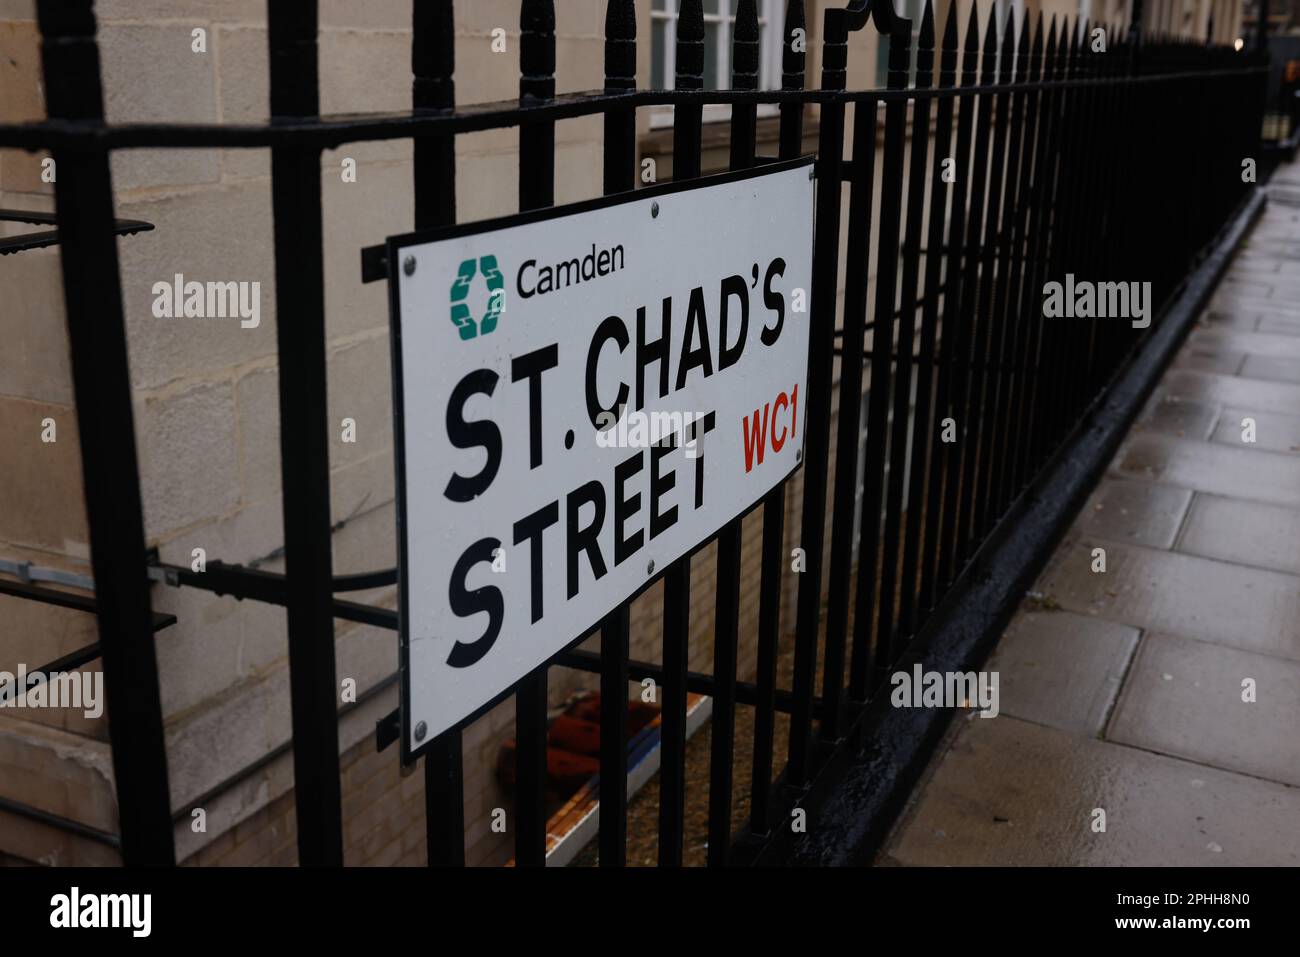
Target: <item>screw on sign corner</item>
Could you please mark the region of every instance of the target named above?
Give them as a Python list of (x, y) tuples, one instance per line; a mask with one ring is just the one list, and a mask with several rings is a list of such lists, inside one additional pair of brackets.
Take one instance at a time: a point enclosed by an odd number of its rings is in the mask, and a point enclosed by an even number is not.
[[(480, 334), (487, 335), (495, 329), (504, 306), (504, 281), (495, 256), (485, 255), (476, 260), (472, 258), (464, 260), (459, 267), (450, 289), (451, 321), (457, 327), (461, 340), (469, 340)], [(466, 302), (472, 282), (481, 271), (489, 291), (487, 312), (476, 323)]]

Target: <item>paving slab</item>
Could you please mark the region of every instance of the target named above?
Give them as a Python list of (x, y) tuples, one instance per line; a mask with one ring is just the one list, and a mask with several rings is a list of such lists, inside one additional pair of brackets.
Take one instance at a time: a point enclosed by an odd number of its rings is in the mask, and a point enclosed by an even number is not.
[(1255, 442), (1252, 448), (1290, 454), (1300, 454), (1300, 416), (1288, 415), (1229, 407), (1224, 409), (1211, 436), (1213, 441), (1240, 448), (1246, 444), (1242, 442), (1243, 421), (1248, 418), (1255, 419)]
[[(1268, 274), (1275, 275), (1279, 272), (1280, 261), (1273, 257), (1253, 255), (1246, 253), (1236, 257), (1232, 260), (1230, 268), (1231, 272), (1238, 274), (1252, 275), (1257, 274)], [(1267, 275), (1261, 278), (1267, 279)]]
[(1247, 354), (1243, 363), (1238, 370), (1239, 375), (1249, 378), (1296, 383), (1300, 381), (1300, 359), (1287, 357), (1252, 355)]
[[(1292, 785), (1300, 783), (1300, 663), (1171, 635), (1152, 634), (1144, 636), (1106, 734), (1107, 740), (1188, 759), (1200, 763)], [(1253, 683), (1253, 689), (1243, 688), (1243, 682)], [(1253, 693), (1254, 701), (1242, 699)]]
[(1245, 352), (1220, 351), (1209, 348), (1185, 350), (1180, 353), (1173, 364), (1173, 368), (1188, 369), (1230, 375), (1238, 375), (1247, 357)]
[(1300, 459), (1245, 445), (1234, 447), (1220, 443), (1207, 443), (1164, 434), (1132, 434), (1122, 448), (1112, 468), (1113, 473), (1226, 496), (1300, 507)]
[(1075, 526), (1078, 536), (1091, 540), (1096, 539), (1165, 548), (1172, 548), (1193, 494), (1190, 490), (1146, 482), (1107, 477), (1102, 481), (1081, 512)]
[(1258, 314), (1251, 312), (1223, 311), (1214, 311), (1204, 314), (1198, 321), (1198, 325), (1207, 328), (1237, 328), (1249, 331), (1257, 330), (1260, 320)]
[(1222, 329), (1218, 330), (1199, 330), (1190, 337), (1184, 351), (1189, 347), (1195, 350), (1222, 352), (1240, 352), (1255, 356), (1267, 356), (1293, 358), (1300, 358), (1300, 336), (1285, 334)]
[(1300, 319), (1292, 319), (1275, 316), (1264, 316), (1256, 319), (1256, 327), (1259, 331), (1300, 336)]
[(1209, 304), (1209, 308), (1214, 311), (1232, 311), (1246, 313), (1268, 314), (1294, 318), (1300, 317), (1300, 303), (1289, 302), (1284, 299), (1273, 299), (1266, 295), (1254, 294), (1248, 295), (1232, 291), (1220, 291), (1214, 295)]
[(1208, 438), (1215, 426), (1221, 411), (1219, 406), (1208, 402), (1182, 399), (1177, 396), (1161, 396), (1149, 404), (1134, 426), (1135, 431), (1152, 431), (1198, 439)]
[(1239, 406), (1270, 412), (1295, 415), (1300, 408), (1300, 385), (1243, 378), (1196, 371), (1175, 369), (1167, 373), (1158, 388), (1160, 396), (1173, 396), (1227, 406)]
[(1177, 547), (1180, 552), (1233, 563), (1278, 571), (1300, 576), (1300, 510), (1268, 504), (1242, 501), (1211, 495), (1197, 494), (1193, 501)]
[(1099, 736), (1120, 689), (1120, 684), (1141, 633), (1137, 629), (1063, 611), (1042, 611), (1017, 613), (985, 668), (998, 674), (1000, 713), (1088, 736)]
[(1257, 277), (1240, 277), (1229, 273), (1221, 282), (1220, 289), (1228, 295), (1269, 297), (1271, 292), (1270, 285), (1257, 281)]
[(1165, 631), (1300, 661), (1300, 580), (1291, 575), (1173, 552), (1111, 543), (1106, 545), (1107, 572), (1093, 573), (1090, 543), (1077, 542), (1057, 552), (1034, 588), (1064, 609), (1144, 629)]
[[(888, 863), (918, 866), (1300, 866), (1300, 789), (1195, 764), (1002, 716), (994, 719), (966, 719), (949, 752), (943, 755), (917, 804), (894, 834), (883, 855)], [(1091, 830), (1097, 807), (1106, 811), (1105, 833)]]

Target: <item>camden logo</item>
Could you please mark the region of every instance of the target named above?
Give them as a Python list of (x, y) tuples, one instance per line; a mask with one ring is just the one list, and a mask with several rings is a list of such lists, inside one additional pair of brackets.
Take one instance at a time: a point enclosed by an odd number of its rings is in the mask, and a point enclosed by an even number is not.
[[(496, 327), (500, 316), (504, 311), (505, 294), (503, 277), (495, 256), (485, 255), (478, 259), (468, 258), (461, 263), (450, 289), (450, 319), (457, 328), (461, 339), (466, 340), (491, 333)], [(480, 272), (486, 282), (488, 294), (486, 311), (479, 319), (475, 318), (468, 301), (473, 282)]]

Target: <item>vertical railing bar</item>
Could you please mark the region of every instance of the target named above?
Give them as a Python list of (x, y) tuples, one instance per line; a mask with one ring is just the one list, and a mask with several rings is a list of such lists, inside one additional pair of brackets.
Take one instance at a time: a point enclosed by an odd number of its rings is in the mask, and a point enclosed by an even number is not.
[[(893, 611), (894, 566), (896, 559), (897, 514), (886, 506), (882, 530), (880, 510), (889, 441), (887, 422), (891, 392), (890, 356), (894, 348), (894, 317), (898, 295), (898, 262), (901, 224), (907, 102), (900, 99), (885, 103), (885, 135), (881, 174), (881, 212), (877, 237), (878, 264), (872, 321), (872, 361), (868, 403), (868, 451), (864, 467), (865, 484), (861, 512), (859, 575), (855, 597), (854, 650), (860, 671), (869, 653), (873, 655), (873, 674), (879, 678), (887, 656), (888, 620)], [(905, 89), (910, 65), (911, 21), (893, 15), (892, 5), (887, 16), (881, 17), (881, 7), (871, 9), (878, 27), (890, 20), (887, 89)], [(894, 555), (882, 541), (882, 531), (886, 540), (891, 530), (895, 533)], [(880, 568), (878, 589), (875, 568)]]
[[(981, 474), (989, 465), (982, 455), (982, 439), (985, 431), (986, 397), (992, 378), (988, 367), (994, 320), (990, 312), (996, 278), (994, 258), (1002, 197), (1006, 130), (1006, 93), (1000, 92), (982, 97), (980, 130), (984, 147), (977, 147), (977, 161), (984, 164), (988, 175), (986, 184), (983, 167), (976, 179), (976, 186), (981, 192), (982, 209), (976, 212), (982, 220), (983, 240), (979, 240), (979, 228), (972, 231), (971, 242), (979, 246), (978, 260), (972, 257), (972, 271), (978, 270), (979, 296), (972, 304), (974, 331), (970, 361), (972, 366), (967, 399), (968, 428), (964, 432), (963, 443), (968, 446), (962, 483), (964, 496), (958, 526), (958, 557), (964, 565), (978, 547), (976, 527), (984, 506), (981, 496)], [(995, 74), (998, 27), (995, 10), (987, 26), (983, 81), (1003, 86), (1004, 73)]]
[[(1134, 179), (1141, 169), (1141, 155), (1135, 147), (1139, 140), (1137, 133), (1145, 113), (1147, 98), (1153, 92), (1141, 85), (1135, 85), (1127, 89), (1125, 99), (1128, 108), (1126, 134), (1123, 141), (1129, 147), (1124, 156), (1123, 169), (1129, 174), (1120, 177), (1122, 187), (1120, 200), (1135, 218), (1142, 216), (1150, 199), (1150, 191), (1140, 189)], [(1125, 77), (1138, 77), (1141, 72), (1141, 49), (1143, 42), (1141, 28), (1141, 0), (1135, 0), (1135, 8), (1131, 18), (1133, 23), (1128, 32), (1126, 54), (1123, 65)], [(1139, 248), (1137, 230), (1127, 229), (1122, 232), (1115, 253), (1117, 263), (1125, 263), (1133, 260)], [(1117, 330), (1115, 345), (1117, 356), (1122, 356), (1130, 342), (1131, 333)], [(1251, 118), (1248, 111), (1242, 110), (1245, 122), (1249, 123)]]
[[(282, 146), (272, 148), (272, 194), (274, 225), (281, 459), (294, 769), (300, 865), (342, 865), (343, 859), (336, 671), (332, 606), (332, 563), (327, 396), (326, 341), (323, 283), (323, 229), (319, 148)], [(271, 123), (291, 123), (319, 116), (317, 32), (317, 3), (268, 4)]]
[[(926, 451), (930, 438), (929, 405), (930, 374), (935, 330), (923, 320), (914, 416), (908, 410), (911, 391), (912, 355), (916, 345), (917, 282), (920, 270), (919, 254), (925, 211), (931, 96), (919, 96), (914, 102), (902, 287), (900, 302), (898, 381), (895, 398), (892, 470), (899, 472), (896, 480), (891, 471), (891, 486), (897, 486), (888, 499), (902, 511), (905, 483), (907, 491), (905, 524), (897, 627), (892, 631), (891, 664), (897, 657), (903, 641), (911, 638), (914, 620), (917, 554), (922, 520), (920, 501)], [(927, 0), (917, 44), (916, 90), (928, 90), (933, 82), (934, 48), (934, 16), (931, 3)], [(908, 457), (909, 417), (911, 438), (910, 466), (905, 466)], [(927, 280), (931, 258), (927, 256)], [(937, 282), (926, 291), (937, 288)]]
[[(951, 340), (951, 348), (945, 349), (945, 379), (940, 384), (948, 389), (947, 403), (941, 406), (955, 423), (956, 441), (944, 444), (945, 479), (941, 535), (934, 602), (957, 576), (957, 527), (962, 495), (961, 483), (962, 463), (966, 450), (965, 435), (968, 425), (964, 403), (969, 375), (969, 349), (973, 337), (967, 301), (974, 298), (975, 290), (969, 288), (969, 264), (974, 254), (967, 241), (970, 183), (975, 181), (975, 166), (973, 158), (973, 126), (979, 107), (977, 96), (968, 93), (962, 96), (958, 121), (958, 153), (952, 219), (949, 230), (950, 251), (945, 274), (949, 285), (944, 298), (944, 335)], [(972, 4), (965, 35), (962, 62), (962, 87), (974, 87), (978, 81), (980, 47), (977, 6)]]
[[(1066, 129), (1069, 89), (1051, 88), (1044, 92), (1048, 99), (1051, 134), (1048, 162), (1048, 176), (1042, 201), (1040, 234), (1038, 238), (1038, 282), (1034, 288), (1041, 290), (1042, 284), (1057, 277), (1060, 230), (1060, 195), (1065, 174)], [(1039, 348), (1035, 370), (1033, 393), (1028, 404), (1029, 421), (1026, 426), (1030, 441), (1027, 475), (1036, 473), (1050, 453), (1052, 442), (1049, 404), (1053, 389), (1059, 325), (1043, 315), (1041, 295), (1033, 316), (1039, 331)], [(1067, 17), (1049, 37), (1049, 51), (1044, 71), (1045, 79), (1062, 80), (1067, 78), (1070, 27)], [(1050, 40), (1056, 40), (1054, 52)]]
[[(954, 344), (950, 339), (954, 332), (945, 322), (942, 339), (938, 337), (939, 319), (939, 293), (950, 285), (953, 277), (943, 274), (944, 267), (954, 269), (951, 259), (946, 260), (940, 251), (947, 223), (951, 220), (959, 234), (961, 225), (955, 197), (944, 180), (942, 165), (952, 145), (953, 116), (956, 105), (953, 97), (943, 97), (938, 104), (934, 169), (932, 176), (931, 215), (925, 278), (927, 292), (923, 314), (923, 336), (921, 366), (922, 383), (928, 379), (933, 364), (926, 352), (938, 346), (939, 356), (935, 387), (934, 412), (929, 421), (926, 498), (924, 509), (924, 542), (921, 548), (921, 560), (918, 628), (924, 621), (935, 602), (934, 588), (939, 556), (939, 537), (947, 444), (941, 441), (940, 420), (947, 406)], [(955, 5), (950, 5), (941, 46), (939, 88), (948, 89), (955, 85), (957, 64), (957, 23)], [(930, 386), (918, 386), (918, 396), (930, 397)], [(950, 310), (951, 292), (944, 292), (945, 314)], [(918, 412), (918, 419), (924, 424), (924, 413)], [(952, 199), (951, 213), (946, 212)]]
[[(752, 835), (765, 836), (770, 832), (775, 723), (775, 705), (782, 583), (784, 566), (785, 497), (787, 485), (783, 480), (764, 499), (758, 646), (757, 650), (755, 723), (752, 767), (749, 830)], [(806, 30), (803, 0), (788, 0), (784, 23), (782, 90), (800, 90), (804, 89), (806, 52), (797, 46), (795, 30)], [(780, 107), (779, 153), (780, 159), (793, 159), (802, 154), (804, 104), (787, 102)]]
[[(983, 310), (992, 278), (984, 264), (990, 254), (988, 249), (989, 235), (985, 225), (985, 201), (995, 230), (997, 225), (996, 188), (1002, 185), (997, 173), (988, 176), (993, 147), (993, 121), (997, 94), (980, 95), (979, 115), (976, 121), (974, 190), (971, 194), (971, 208), (966, 240), (970, 293), (963, 300), (963, 319), (970, 328), (970, 350), (957, 359), (967, 364), (966, 389), (958, 432), (962, 440), (962, 498), (957, 517), (956, 571), (961, 571), (971, 554), (971, 522), (975, 514), (975, 482), (979, 459), (979, 413), (983, 406), (983, 390), (987, 371), (982, 360), (990, 319)], [(992, 9), (985, 27), (983, 56), (980, 60), (980, 86), (993, 86), (997, 61), (997, 11)]]
[[(1043, 122), (1046, 136), (1042, 163), (1035, 166), (1035, 227), (1032, 231), (1034, 250), (1032, 260), (1034, 269), (1025, 316), (1031, 323), (1031, 342), (1027, 351), (1026, 365), (1032, 372), (1020, 416), (1021, 427), (1026, 437), (1025, 449), (1021, 456), (1022, 482), (1028, 482), (1039, 466), (1046, 442), (1042, 433), (1046, 430), (1044, 398), (1051, 386), (1047, 378), (1054, 333), (1044, 315), (1039, 292), (1050, 273), (1049, 259), (1052, 254), (1053, 211), (1056, 201), (1060, 169), (1060, 151), (1063, 91), (1056, 88), (1044, 90)], [(1059, 35), (1054, 16), (1049, 31), (1043, 67), (1043, 79), (1051, 81), (1061, 79), (1063, 50), (1058, 47), (1058, 34), (1064, 42), (1064, 27)]]
[[(844, 102), (832, 101), (821, 105), (817, 172), (818, 182), (813, 259), (813, 287), (811, 291), (809, 353), (800, 544), (807, 567), (800, 575), (797, 596), (795, 649), (792, 686), (793, 698), (785, 782), (795, 788), (802, 788), (810, 777), (813, 697), (817, 659), (826, 495), (833, 346), (837, 291), (841, 182), (845, 112)], [(824, 10), (821, 88), (825, 90), (845, 90), (850, 10), (832, 7)]]
[[(1018, 494), (1025, 482), (1022, 465), (1032, 440), (1025, 427), (1033, 382), (1037, 374), (1035, 366), (1038, 320), (1041, 316), (1041, 300), (1038, 287), (1039, 269), (1036, 252), (1041, 223), (1040, 213), (1044, 194), (1043, 185), (1047, 172), (1050, 125), (1050, 97), (1048, 92), (1035, 89), (1029, 92), (1026, 106), (1028, 122), (1026, 150), (1030, 162), (1022, 173), (1026, 184), (1021, 187), (1022, 198), (1028, 190), (1017, 225), (1022, 230), (1015, 243), (1016, 254), (1024, 256), (1026, 261), (1020, 276), (1021, 286), (1010, 307), (1017, 329), (1012, 359), (1019, 371), (1008, 403), (1006, 427), (1011, 436), (1006, 451), (1004, 506)], [(1040, 13), (1037, 21), (1029, 62), (1029, 79), (1031, 83), (1039, 82), (1044, 76), (1044, 23)]]
[[(626, 862), (627, 828), (628, 673), (630, 626), (630, 602), (624, 602), (602, 622), (601, 639), (600, 805), (599, 860), (601, 867), (623, 866)], [(633, 0), (610, 0), (606, 8), (604, 69), (606, 94), (634, 91), (636, 87), (636, 17)], [(636, 117), (634, 108), (612, 107), (604, 112), (603, 161), (603, 189), (607, 196), (635, 188)]]
[[(708, 841), (707, 864), (711, 867), (726, 866), (732, 841), (730, 824), (733, 775), (732, 763), (734, 739), (741, 547), (740, 519), (732, 519), (717, 537), (717, 571), (714, 643), (714, 692), (712, 698), (708, 816)], [(742, 5), (753, 0), (741, 0)]]
[[(664, 701), (662, 711), (659, 834), (658, 862), (660, 866), (681, 866), (683, 859), (683, 838), (685, 811), (685, 785), (687, 682), (690, 624), (690, 555), (686, 555), (671, 564), (664, 576), (663, 660), (664, 664)], [(681, 0), (676, 27), (675, 64), (675, 88), (697, 90), (703, 88), (704, 54), (703, 8), (701, 0)], [(673, 181), (683, 181), (699, 177), (701, 164), (702, 108), (699, 104), (679, 104), (674, 107), (673, 136)]]
[[(1098, 218), (1085, 212), (1084, 197), (1096, 197), (1095, 184), (1098, 171), (1094, 153), (1097, 88), (1089, 86), (1080, 89), (1080, 108), (1074, 124), (1076, 131), (1076, 167), (1080, 174), (1072, 183), (1072, 192), (1075, 197), (1074, 227), (1069, 233), (1070, 250), (1069, 261), (1079, 279), (1090, 280), (1096, 278), (1089, 275), (1087, 253), (1089, 235)], [(1072, 429), (1088, 400), (1086, 378), (1089, 361), (1088, 357), (1097, 324), (1096, 320), (1074, 321), (1069, 328), (1071, 345), (1064, 386), (1062, 437)], [(1091, 52), (1090, 36), (1091, 24), (1085, 20), (1081, 25), (1077, 57), (1079, 76), (1087, 80), (1095, 74), (1097, 57)], [(1178, 229), (1174, 235), (1185, 235), (1186, 229)]]
[[(872, 653), (873, 677), (868, 693), (876, 686), (887, 666), (890, 624), (894, 607), (893, 592), (896, 555), (890, 553), (890, 533), (896, 553), (898, 514), (886, 504), (883, 524), (881, 520), (881, 493), (888, 495), (883, 483), (889, 447), (888, 417), (892, 394), (890, 357), (894, 347), (894, 312), (897, 304), (899, 237), (902, 215), (902, 201), (907, 103), (902, 100), (890, 100), (885, 107), (885, 136), (881, 175), (881, 212), (877, 237), (877, 266), (872, 339), (873, 357), (869, 390), (868, 455), (864, 468), (868, 486), (877, 490), (872, 495), (864, 492), (860, 541), (860, 568), (879, 571), (879, 575), (859, 574), (854, 629), (854, 647)], [(887, 89), (905, 88), (910, 57), (910, 21), (901, 21), (908, 26), (890, 36)], [(876, 595), (874, 608), (868, 598), (873, 591)]]
[[(464, 866), (464, 821), (463, 764), (461, 731), (457, 728), (443, 733), (432, 743), (424, 759), (427, 866)], [(415, 4), (413, 10), (413, 106), (414, 110), (454, 108), (454, 31), (452, 1)], [(455, 222), (455, 156), (453, 136), (413, 138), (413, 169), (416, 230), (449, 225)]]
[[(164, 731), (145, 551), (144, 517), (135, 440), (128, 350), (116, 240), (109, 153), (96, 147), (85, 151), (54, 150), (56, 211), (72, 379), (106, 695), (123, 864), (130, 866), (172, 866), (175, 860)], [(96, 25), (91, 0), (40, 0), (38, 6), (47, 114), (52, 119), (103, 121), (104, 108)]]
[(623, 602), (603, 620), (601, 627), (600, 725), (599, 759), (600, 763), (599, 814), (599, 863), (601, 867), (622, 867), (626, 862), (627, 816), (627, 766), (628, 668), (630, 621), (630, 603)]
[[(1103, 209), (1108, 209), (1113, 195), (1114, 129), (1122, 105), (1114, 101), (1112, 86), (1106, 86), (1096, 92), (1094, 112), (1095, 116), (1092, 158), (1097, 166), (1095, 177), (1095, 194)], [(1110, 320), (1094, 325), (1084, 373), (1085, 391), (1088, 396), (1096, 395), (1110, 372), (1108, 358), (1116, 321)], [(1098, 280), (1118, 278), (1108, 269), (1109, 247), (1108, 237), (1112, 220), (1108, 217), (1095, 217), (1087, 252), (1088, 276)], [(1107, 53), (1096, 59), (1096, 75), (1111, 79), (1115, 74), (1114, 37), (1108, 25), (1098, 25), (1106, 31)], [(1190, 151), (1194, 161), (1209, 155), (1211, 148), (1209, 144), (1201, 144), (1203, 148)], [(1199, 227), (1192, 238), (1199, 249), (1202, 237), (1208, 235), (1208, 230)], [(1198, 181), (1209, 182), (1211, 172), (1205, 168)], [(1213, 99), (1205, 94), (1198, 99), (1208, 107)], [(1211, 209), (1208, 203), (1196, 210), (1203, 216)]]
[[(1135, 211), (1137, 206), (1131, 194), (1130, 171), (1134, 168), (1126, 151), (1131, 142), (1128, 137), (1133, 125), (1132, 118), (1139, 102), (1136, 91), (1128, 81), (1134, 65), (1132, 43), (1134, 35), (1116, 28), (1112, 35), (1118, 43), (1110, 55), (1114, 58), (1112, 74), (1121, 81), (1114, 89), (1111, 99), (1118, 116), (1115, 125), (1115, 143), (1111, 160), (1114, 165), (1110, 178), (1110, 197), (1107, 202), (1107, 209)], [(1106, 271), (1109, 275), (1120, 271), (1127, 260), (1124, 254), (1131, 231), (1118, 224), (1112, 228), (1105, 250)], [(1111, 326), (1106, 337), (1104, 362), (1109, 369), (1114, 369), (1123, 354), (1127, 338), (1122, 329)], [(1223, 137), (1223, 143), (1226, 150), (1236, 148), (1232, 137)]]
[[(1073, 266), (1070, 260), (1070, 234), (1074, 226), (1073, 202), (1074, 194), (1064, 185), (1072, 182), (1077, 172), (1075, 149), (1080, 96), (1079, 88), (1065, 88), (1060, 97), (1060, 120), (1059, 171), (1056, 195), (1053, 195), (1048, 280), (1061, 282)], [(1038, 456), (1039, 464), (1059, 446), (1065, 416), (1062, 410), (1065, 399), (1065, 376), (1071, 337), (1065, 326), (1068, 320), (1058, 319), (1046, 321), (1048, 353), (1044, 376), (1042, 446)], [(1067, 18), (1063, 33), (1059, 75), (1067, 79), (1077, 79), (1078, 64), (1077, 23), (1073, 28)]]
[(994, 503), (997, 490), (995, 480), (1000, 471), (998, 425), (1011, 374), (1007, 361), (1007, 345), (1011, 337), (1007, 304), (1014, 267), (1012, 263), (1012, 242), (1016, 229), (1021, 149), (1023, 142), (1023, 95), (1014, 92), (1014, 82), (1023, 82), (1025, 56), (1017, 51), (1028, 31), (1020, 30), (1021, 42), (1017, 43), (1015, 9), (1009, 9), (1005, 23), (999, 84), (1011, 91), (998, 94), (998, 122), (1002, 130), (997, 150), (1001, 187), (1000, 210), (987, 260), (996, 271), (988, 327), (990, 335), (984, 355), (986, 394), (980, 429), (980, 465), (975, 522), (975, 539), (981, 543), (1001, 513)]
[[(546, 813), (548, 706), (548, 667), (544, 664), (520, 682), (516, 694), (517, 763), (516, 786), (516, 862), (518, 866), (545, 866), (546, 857), (547, 818)], [(520, 18), (520, 104), (553, 99), (555, 91), (555, 17), (553, 0), (522, 0)], [(552, 206), (554, 202), (555, 123), (553, 119), (520, 125), (519, 139), (519, 203), (521, 212)]]
[(1002, 218), (997, 252), (998, 280), (994, 298), (995, 339), (991, 361), (995, 384), (985, 442), (988, 467), (983, 473), (984, 515), (987, 523), (981, 533), (984, 537), (1003, 515), (1002, 485), (1010, 436), (1004, 426), (1013, 391), (1020, 375), (1014, 364), (1015, 344), (1020, 328), (1015, 311), (1023, 265), (1024, 199), (1032, 156), (1032, 119), (1026, 112), (1027, 92), (1022, 88), (1027, 82), (1030, 25), (1027, 15), (1019, 24), (1013, 9), (1008, 17), (1006, 42), (1014, 47), (1013, 75), (1009, 77), (1010, 122)]
[[(734, 774), (733, 765), (742, 534), (741, 518), (734, 518), (725, 525), (718, 537), (714, 648), (714, 690), (712, 710), (708, 831), (708, 866), (726, 866), (731, 848), (731, 809)], [(759, 28), (756, 0), (738, 0), (732, 42), (732, 89), (756, 91), (758, 84), (759, 58)], [(756, 103), (746, 100), (732, 105), (730, 153), (730, 169), (739, 170), (753, 167), (756, 145)]]
[[(868, 302), (878, 100), (866, 97), (854, 104), (852, 165), (844, 291), (842, 352), (836, 442), (836, 460), (832, 514), (852, 516), (855, 505), (863, 378), (862, 359)], [(839, 737), (853, 554), (854, 529), (852, 520), (832, 522), (823, 680), (823, 710), (818, 733), (823, 742), (833, 742)], [(867, 491), (863, 499), (863, 527), (869, 502), (879, 498), (878, 488), (872, 494), (872, 455), (868, 449), (864, 469)], [(859, 554), (859, 594), (864, 574), (874, 579), (874, 564)], [(860, 654), (863, 647), (856, 636), (850, 658)], [(881, 360), (873, 354), (872, 369)]]
[[(427, 865), (431, 867), (465, 865), (465, 832), (462, 733), (457, 727), (438, 735), (424, 756)], [(452, 0), (425, 1), (413, 5), (412, 62), (412, 102), (414, 111), (448, 109), (455, 106), (454, 71), (454, 25)], [(455, 136), (432, 136), (413, 139), (414, 226), (417, 230), (449, 225), (456, 219)]]

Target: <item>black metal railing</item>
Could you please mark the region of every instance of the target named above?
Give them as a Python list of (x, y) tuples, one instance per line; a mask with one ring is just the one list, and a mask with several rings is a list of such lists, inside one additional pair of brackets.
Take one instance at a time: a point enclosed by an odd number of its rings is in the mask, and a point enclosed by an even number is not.
[[(284, 575), (213, 563), (203, 575), (164, 565), (172, 583), (283, 605), (287, 611), (299, 859), (305, 866), (343, 863), (333, 628), (336, 617), (396, 628), (396, 612), (334, 598), (350, 586), (331, 572), (320, 152), (353, 141), (412, 138), (416, 228), (455, 222), (456, 136), (487, 129), (519, 128), (519, 209), (553, 205), (556, 121), (600, 113), (604, 118), (603, 191), (614, 194), (636, 186), (636, 109), (672, 105), (674, 177), (700, 177), (704, 106), (730, 104), (730, 167), (756, 166), (757, 106), (779, 105), (780, 159), (799, 156), (809, 110), (817, 109), (818, 163), (807, 409), (799, 541), (808, 565), (799, 579), (792, 688), (777, 688), (786, 486), (763, 498), (762, 577), (754, 683), (739, 682), (741, 519), (718, 533), (713, 674), (688, 672), (691, 556), (663, 569), (663, 665), (629, 660), (628, 603), (603, 620), (600, 655), (568, 649), (510, 689), (517, 707), (516, 863), (544, 864), (547, 670), (554, 663), (601, 675), (600, 864), (623, 864), (626, 840), (627, 680), (653, 675), (663, 691), (658, 861), (682, 863), (688, 689), (713, 696), (708, 863), (748, 863), (791, 820), (790, 811), (833, 754), (870, 741), (860, 716), (900, 656), (924, 637), (937, 604), (972, 579), (972, 558), (1150, 332), (1124, 321), (1074, 322), (1044, 318), (1043, 285), (1071, 274), (1093, 281), (1152, 283), (1154, 322), (1248, 192), (1240, 164), (1258, 151), (1265, 75), (1257, 54), (1071, 21), (989, 22), (973, 7), (962, 38), (952, 3), (940, 30), (928, 1), (919, 25), (897, 16), (887, 2), (860, 0), (823, 12), (820, 89), (804, 89), (803, 0), (787, 3), (781, 90), (758, 90), (758, 20), (754, 0), (737, 4), (731, 90), (705, 90), (702, 2), (680, 0), (674, 91), (637, 90), (634, 0), (608, 2), (604, 91), (556, 96), (554, 3), (521, 0), (520, 99), (468, 108), (455, 107), (452, 0), (415, 0), (411, 113), (320, 118), (316, 3), (268, 3), (272, 122), (260, 125), (106, 124), (91, 0), (39, 0), (49, 120), (0, 126), (0, 146), (52, 150), (58, 164), (57, 219), (121, 826), (121, 854), (128, 865), (175, 862), (157, 672), (146, 553), (109, 164), (112, 150), (144, 148), (271, 148), (280, 400), (283, 488), (286, 568)], [(442, 734), (424, 757), (429, 864), (465, 863), (460, 727)], [(749, 820), (739, 835), (731, 833), (735, 705), (756, 708)], [(848, 37), (869, 23), (889, 40), (886, 89), (847, 91)], [(867, 389), (864, 488), (854, 530), (862, 390)], [(790, 715), (788, 754), (774, 754), (776, 714)], [(381, 745), (396, 737), (393, 715), (379, 725)], [(843, 157), (851, 112), (853, 156)], [(847, 263), (839, 295), (842, 229)]]

